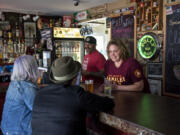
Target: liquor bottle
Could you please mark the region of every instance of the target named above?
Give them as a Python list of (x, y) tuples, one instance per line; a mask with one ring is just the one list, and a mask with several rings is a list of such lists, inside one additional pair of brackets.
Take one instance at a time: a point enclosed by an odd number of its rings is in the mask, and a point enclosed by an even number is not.
[(80, 44), (78, 42), (77, 47), (77, 52), (81, 51), (80, 50)]
[(16, 23), (16, 38), (19, 38), (19, 34), (20, 36), (19, 31), (19, 27), (17, 21)]
[(8, 59), (8, 48), (6, 39), (4, 39), (3, 42), (3, 60), (5, 63)]
[(8, 35), (6, 30), (4, 30), (3, 33), (3, 38), (6, 39), (7, 39)]
[(8, 35), (8, 52), (11, 57), (13, 53), (13, 43), (12, 38), (12, 34), (9, 30)]
[(0, 39), (2, 37), (3, 33), (1, 25), (0, 26)]
[(3, 56), (3, 41), (1, 37), (0, 39), (0, 62), (2, 62)]
[(53, 19), (50, 19), (50, 28), (54, 27), (53, 26)]
[[(22, 39), (21, 43), (18, 44), (22, 47), (20, 47), (21, 49), (20, 50), (21, 54), (25, 54), (27, 49), (24, 42), (24, 39)], [(20, 40), (19, 39), (19, 41), (20, 41)]]
[(18, 55), (21, 55), (21, 45), (20, 38), (18, 38), (17, 44), (18, 48), (17, 46), (17, 51)]
[(17, 37), (14, 41), (13, 45), (14, 47), (14, 53), (15, 55), (18, 54), (18, 44)]

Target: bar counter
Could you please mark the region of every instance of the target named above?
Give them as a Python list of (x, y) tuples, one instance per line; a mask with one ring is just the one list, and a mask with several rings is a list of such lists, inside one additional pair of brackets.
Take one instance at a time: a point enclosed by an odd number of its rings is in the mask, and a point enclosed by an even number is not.
[(134, 92), (120, 92), (114, 91), (113, 90), (112, 95), (113, 97), (114, 95), (115, 107), (112, 113), (100, 113), (100, 121), (103, 123), (120, 130), (131, 135), (180, 135), (180, 100), (178, 99), (173, 99), (169, 97), (163, 97), (149, 94)]

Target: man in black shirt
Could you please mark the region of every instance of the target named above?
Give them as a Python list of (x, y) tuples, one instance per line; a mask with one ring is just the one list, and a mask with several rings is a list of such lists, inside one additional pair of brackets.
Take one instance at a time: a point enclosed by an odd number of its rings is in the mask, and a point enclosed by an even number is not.
[(51, 67), (50, 74), (50, 79), (53, 83), (48, 86), (43, 88), (38, 92), (34, 102), (32, 117), (32, 135), (86, 135), (86, 126), (85, 121), (87, 112), (94, 112), (107, 111), (111, 110), (114, 106), (113, 100), (106, 97), (102, 97), (86, 92), (83, 88), (74, 85), (76, 81), (78, 73), (81, 69), (81, 65), (79, 62), (75, 61), (69, 56), (66, 56), (55, 60)]

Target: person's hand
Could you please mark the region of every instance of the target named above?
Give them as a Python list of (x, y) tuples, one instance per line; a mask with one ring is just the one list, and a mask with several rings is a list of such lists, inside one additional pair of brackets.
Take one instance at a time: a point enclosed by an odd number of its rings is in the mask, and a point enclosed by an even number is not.
[(98, 93), (103, 93), (104, 89), (104, 84), (102, 84), (98, 87), (97, 88)]
[(112, 90), (117, 90), (118, 89), (118, 85), (116, 83), (112, 83)]

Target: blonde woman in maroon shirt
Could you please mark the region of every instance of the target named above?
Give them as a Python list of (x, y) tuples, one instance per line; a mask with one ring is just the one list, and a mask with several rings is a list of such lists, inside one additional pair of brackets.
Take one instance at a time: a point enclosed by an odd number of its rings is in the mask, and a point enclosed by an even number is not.
[(128, 50), (124, 44), (121, 40), (112, 40), (108, 43), (107, 48), (107, 52), (109, 59), (106, 61), (105, 66), (105, 75), (107, 79), (113, 81), (112, 90), (131, 91), (142, 91), (146, 92), (149, 91), (149, 86), (147, 81), (145, 77), (144, 76), (142, 68), (138, 61), (133, 58), (130, 57), (129, 54)]

